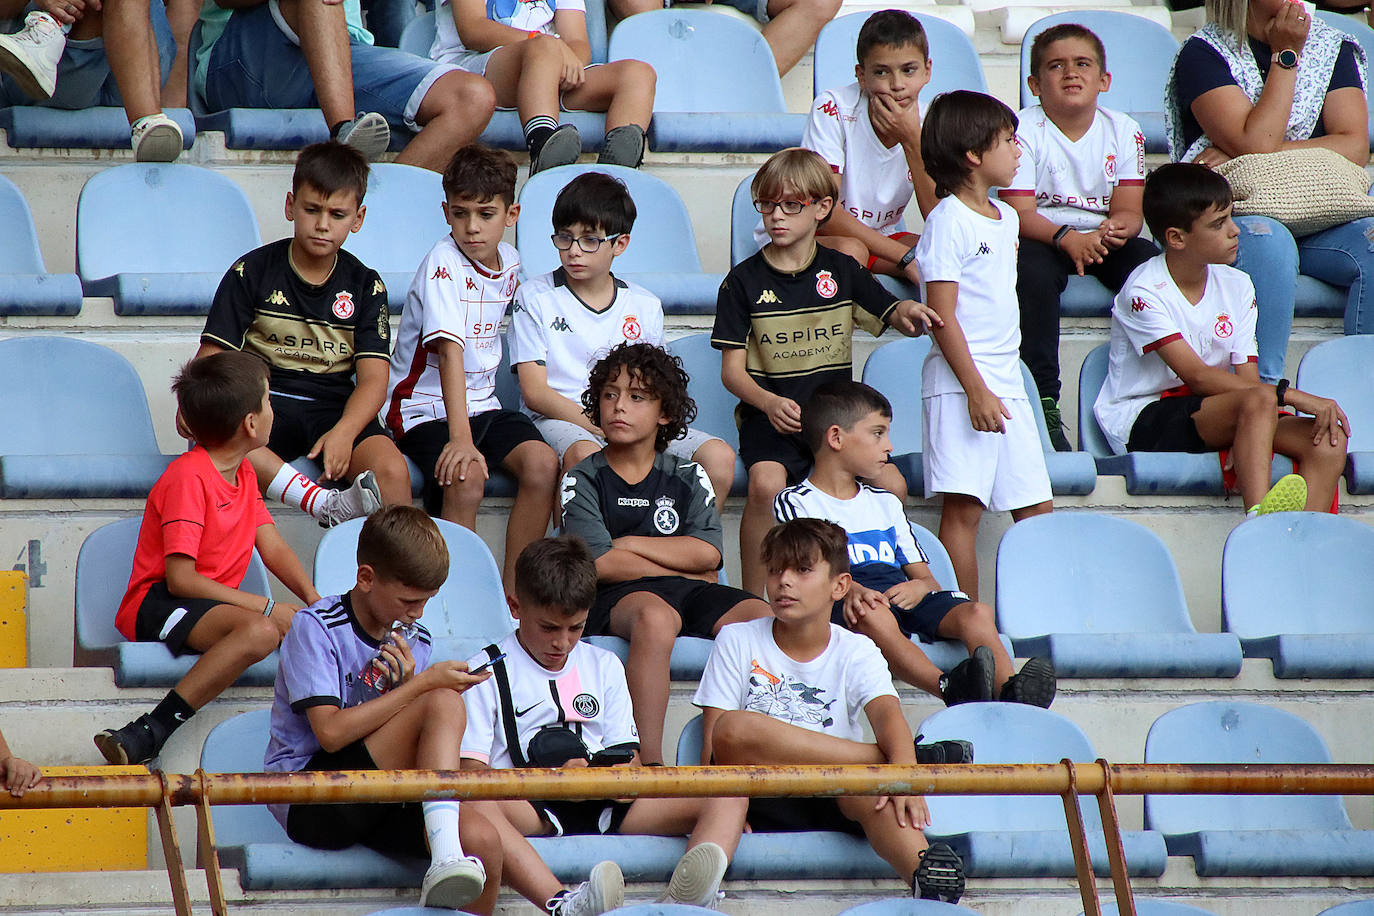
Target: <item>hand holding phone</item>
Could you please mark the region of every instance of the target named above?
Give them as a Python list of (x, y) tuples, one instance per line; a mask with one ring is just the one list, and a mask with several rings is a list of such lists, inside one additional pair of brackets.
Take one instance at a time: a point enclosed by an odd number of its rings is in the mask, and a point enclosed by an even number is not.
[(492, 666), (495, 662), (500, 661), (507, 657), (505, 653), (501, 653), (494, 658), (490, 658), (486, 661), (476, 667), (469, 670), (469, 674), (480, 674)]
[(606, 767), (629, 763), (634, 759), (635, 751), (625, 748), (613, 748), (599, 751), (593, 754), (588, 764), (593, 767)]

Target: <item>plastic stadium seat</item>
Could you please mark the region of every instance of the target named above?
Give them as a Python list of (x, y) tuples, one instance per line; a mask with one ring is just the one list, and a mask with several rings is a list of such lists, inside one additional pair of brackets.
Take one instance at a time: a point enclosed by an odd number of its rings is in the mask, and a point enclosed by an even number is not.
[(922, 455), (923, 451), (922, 408), (919, 383), (920, 369), (931, 346), (929, 335), (915, 338), (905, 338), (880, 346), (869, 355), (862, 372), (862, 382), (883, 393), (892, 404), (893, 414), (890, 435), (893, 450), (890, 460), (903, 474), (912, 494), (922, 494), (924, 490)]
[(623, 20), (610, 36), (608, 60), (639, 59), (653, 66), (657, 74), (654, 116), (649, 129), (650, 147), (657, 152), (773, 152), (799, 143), (807, 115), (787, 113), (776, 64), (767, 42), (753, 25), (711, 11), (666, 9), (641, 13)]
[(261, 244), (256, 216), (244, 192), (229, 177), (192, 165), (135, 163), (106, 169), (92, 176), (81, 190), (77, 206), (76, 263), (87, 296), (113, 296), (116, 315), (206, 315), (220, 280), (236, 259)]
[[(1349, 678), (1374, 676), (1374, 528), (1351, 518), (1319, 513), (1285, 512), (1259, 517), (1236, 527), (1227, 538), (1222, 559), (1221, 594), (1224, 628), (1238, 636), (1246, 656), (1272, 659), (1276, 678)], [(1295, 570), (1307, 570), (1330, 569), (1331, 575), (1295, 574)]]
[[(925, 835), (931, 840), (948, 842), (962, 857), (969, 877), (1070, 877), (1076, 872), (1061, 799), (1054, 796), (930, 796), (926, 799), (932, 822)], [(927, 718), (917, 729), (928, 740), (963, 739), (972, 741), (977, 764), (1056, 763), (1065, 758), (1089, 763), (1098, 757), (1086, 735), (1074, 723), (1046, 709), (1013, 703), (970, 703), (944, 709)], [(1166, 866), (1164, 838), (1157, 832), (1123, 831), (1122, 840), (1130, 875), (1159, 877)], [(1094, 867), (1099, 876), (1108, 875), (1108, 860), (1097, 806), (1088, 798), (1081, 807)]]
[[(1012, 526), (1003, 536), (997, 550), (996, 603), (999, 630), (1011, 636), (1019, 656), (1049, 655), (1061, 677), (1234, 677), (1239, 673), (1242, 659), (1239, 641), (1234, 634), (1198, 634), (1190, 619), (1177, 569), (1164, 543), (1154, 532), (1134, 522), (1101, 514), (1054, 513), (1032, 517)], [(1048, 568), (1056, 568), (1060, 589), (1051, 597), (1040, 585)]]
[(929, 900), (922, 900), (906, 897), (883, 899), (851, 907), (840, 912), (839, 916), (954, 916), (973, 913), (974, 911), (952, 904)]
[(1038, 103), (1025, 82), (1030, 74), (1030, 52), (1034, 38), (1049, 27), (1063, 23), (1077, 23), (1090, 29), (1101, 38), (1106, 49), (1107, 67), (1112, 76), (1111, 88), (1099, 96), (1101, 105), (1127, 114), (1139, 123), (1146, 140), (1146, 150), (1151, 153), (1167, 153), (1167, 134), (1164, 128), (1164, 88), (1170, 67), (1179, 49), (1179, 43), (1166, 27), (1130, 12), (1086, 9), (1061, 12), (1041, 18), (1026, 30), (1020, 49), (1020, 104), (1024, 108)]
[(677, 904), (655, 902), (626, 905), (619, 908), (614, 911), (621, 916), (704, 916), (717, 911), (715, 907), (702, 907), (685, 904)]
[(0, 499), (98, 498), (143, 498), (173, 458), (159, 452), (143, 385), (135, 369), (124, 357), (100, 345), (72, 337), (28, 336), (0, 340), (0, 389), (12, 393), (0, 406)]
[[(1172, 902), (1136, 898), (1134, 902), (1136, 916), (1195, 916), (1195, 914), (1208, 914), (1212, 912), (1192, 905)], [(1102, 905), (1102, 916), (1119, 916), (1119, 909), (1115, 903)]]
[[(1197, 875), (1208, 877), (1319, 875), (1342, 876), (1374, 876), (1374, 831), (1354, 830), (1340, 796), (1145, 795), (1144, 812), (1146, 826), (1165, 835), (1170, 855), (1192, 855)], [(1219, 701), (1190, 704), (1163, 714), (1153, 723), (1146, 738), (1145, 763), (1320, 764), (1333, 762), (1325, 743), (1309, 724), (1292, 713), (1251, 703)]]
[[(459, 525), (440, 519), (435, 519), (448, 547), (450, 559), (450, 575), (437, 594), (427, 603), (422, 621), (433, 637), (434, 658), (464, 660), (481, 651), (483, 647), (508, 635), (516, 627), (507, 609), (500, 571), (490, 551), (480, 537)], [(355, 585), (357, 569), (357, 537), (365, 520), (354, 519), (329, 529), (323, 536), (315, 553), (313, 578), (320, 595), (339, 595)]]
[(551, 212), (558, 193), (576, 176), (589, 171), (600, 171), (624, 181), (639, 213), (631, 246), (616, 261), (616, 275), (643, 285), (661, 299), (666, 314), (714, 315), (722, 274), (703, 273), (689, 213), (678, 194), (667, 182), (639, 170), (616, 166), (587, 164), (556, 167), (536, 174), (523, 185), (518, 198), (523, 212), (515, 233), (526, 277), (534, 277), (559, 268), (558, 254), (549, 238), (552, 233)]
[(346, 240), (344, 247), (366, 265), (379, 273), (387, 287), (390, 311), (394, 314), (401, 312), (417, 267), (431, 246), (450, 233), (450, 228), (443, 215), (445, 197), (440, 173), (429, 170), (396, 163), (373, 163), (371, 167), (365, 199), (366, 213), (361, 229)]
[[(123, 108), (102, 106), (78, 110), (66, 110), (30, 105), (0, 109), (0, 128), (6, 132), (7, 141), (12, 148), (108, 149), (129, 152), (131, 143), (129, 122)], [(185, 108), (171, 108), (164, 112), (178, 124), (183, 136), (183, 149), (190, 149), (195, 139), (196, 127), (191, 111)]]
[(1316, 916), (1374, 916), (1374, 899), (1358, 900), (1333, 906), (1323, 910)]
[[(1106, 378), (1109, 362), (1109, 344), (1100, 344), (1085, 357), (1079, 373), (1078, 408), (1079, 448), (1095, 457), (1098, 475), (1125, 476), (1126, 490), (1130, 495), (1190, 495), (1225, 496), (1220, 462), (1216, 453), (1195, 454), (1179, 452), (1132, 452), (1117, 456), (1110, 448), (1093, 411), (1093, 406)], [(1292, 471), (1292, 461), (1275, 455), (1271, 473), (1274, 480)]]
[(1361, 495), (1374, 493), (1374, 390), (1367, 382), (1370, 367), (1374, 365), (1374, 335), (1353, 335), (1322, 342), (1307, 352), (1299, 364), (1295, 384), (1301, 391), (1336, 399), (1351, 421), (1352, 433), (1349, 440), (1345, 476), (1348, 493)]
[[(967, 89), (987, 92), (987, 84), (977, 52), (966, 34), (959, 27), (940, 17), (911, 10), (926, 32), (933, 67), (931, 82), (921, 91), (920, 102), (927, 104), (942, 92), (958, 89)], [(837, 17), (823, 27), (817, 38), (814, 54), (813, 98), (825, 91), (855, 82), (856, 44), (858, 32), (872, 12), (857, 12)]]
[[(182, 678), (196, 660), (196, 655), (173, 656), (162, 642), (129, 642), (115, 629), (115, 616), (131, 574), (133, 557), (142, 518), (129, 518), (109, 523), (89, 534), (82, 543), (76, 564), (75, 628), (76, 640), (74, 655), (77, 666), (113, 667), (115, 683), (120, 687), (172, 687)], [(236, 683), (240, 686), (269, 686), (273, 684), (277, 665), (276, 652), (248, 669)], [(271, 593), (266, 569), (255, 550), (240, 588), (244, 591), (265, 596)]]
[(81, 308), (82, 292), (79, 279), (73, 274), (49, 274), (44, 264), (31, 211), (21, 191), (7, 178), (0, 176), (0, 224), (6, 227), (6, 244), (0, 247), (0, 316), (72, 316), (78, 314)]
[[(697, 416), (691, 426), (724, 440), (738, 454), (738, 429), (735, 419), (735, 410), (739, 400), (725, 388), (721, 379), (721, 353), (710, 345), (710, 332), (684, 336), (667, 343), (667, 350), (680, 358), (689, 377), (688, 393), (697, 406)], [(747, 471), (741, 459), (737, 458), (734, 480), (730, 496), (744, 496), (747, 491)]]

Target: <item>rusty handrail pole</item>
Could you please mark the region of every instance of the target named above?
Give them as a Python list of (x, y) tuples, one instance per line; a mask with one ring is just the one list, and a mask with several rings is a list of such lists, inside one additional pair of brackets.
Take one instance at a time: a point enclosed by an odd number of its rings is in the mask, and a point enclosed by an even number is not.
[(1078, 794), (1075, 766), (1071, 760), (1066, 758), (1060, 761), (1068, 777), (1068, 786), (1061, 796), (1074, 858), (1081, 899), (1085, 916), (1102, 916), (1098, 898), (1090, 851), (1088, 845)]
[(1205, 794), (1241, 794), (1374, 795), (1374, 765), (1328, 764), (1114, 764), (1110, 766), (1112, 792), (1116, 795)]
[(1104, 775), (1103, 786), (1097, 797), (1112, 880), (1118, 908), (1118, 916), (1137, 916), (1126, 863), (1120, 825), (1111, 784), (1111, 764), (1103, 758), (1098, 758), (1096, 764)]

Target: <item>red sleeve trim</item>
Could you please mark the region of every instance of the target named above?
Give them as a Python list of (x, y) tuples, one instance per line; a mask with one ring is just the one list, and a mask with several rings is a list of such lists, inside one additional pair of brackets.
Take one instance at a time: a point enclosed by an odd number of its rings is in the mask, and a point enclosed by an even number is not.
[(1246, 360), (1247, 363), (1257, 363), (1257, 356), (1249, 356)]
[(1035, 190), (1019, 189), (1002, 189), (998, 191), (998, 196), (1004, 198), (1009, 197), (1034, 196)]
[(840, 166), (834, 164), (830, 164), (830, 168), (834, 174), (842, 174)]
[(1145, 182), (1144, 179), (1126, 179), (1118, 182), (1118, 186), (1122, 187), (1135, 186), (1143, 186)]
[(1183, 339), (1181, 334), (1174, 333), (1151, 343), (1145, 346), (1142, 351), (1144, 353), (1150, 353), (1174, 341)]

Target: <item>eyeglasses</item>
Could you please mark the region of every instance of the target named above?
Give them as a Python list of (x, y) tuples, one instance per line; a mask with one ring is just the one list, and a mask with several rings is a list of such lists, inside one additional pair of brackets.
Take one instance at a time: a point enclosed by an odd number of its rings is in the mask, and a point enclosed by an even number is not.
[(614, 234), (607, 237), (585, 236), (576, 238), (567, 233), (558, 233), (551, 236), (551, 240), (557, 249), (564, 251), (570, 250), (575, 242), (584, 253), (596, 253), (603, 243), (612, 242), (620, 237), (620, 233)]
[(780, 208), (785, 215), (797, 215), (807, 206), (819, 202), (815, 199), (806, 201), (794, 200), (777, 201), (757, 199), (753, 201), (754, 210), (763, 215), (767, 215), (773, 212), (775, 208)]

